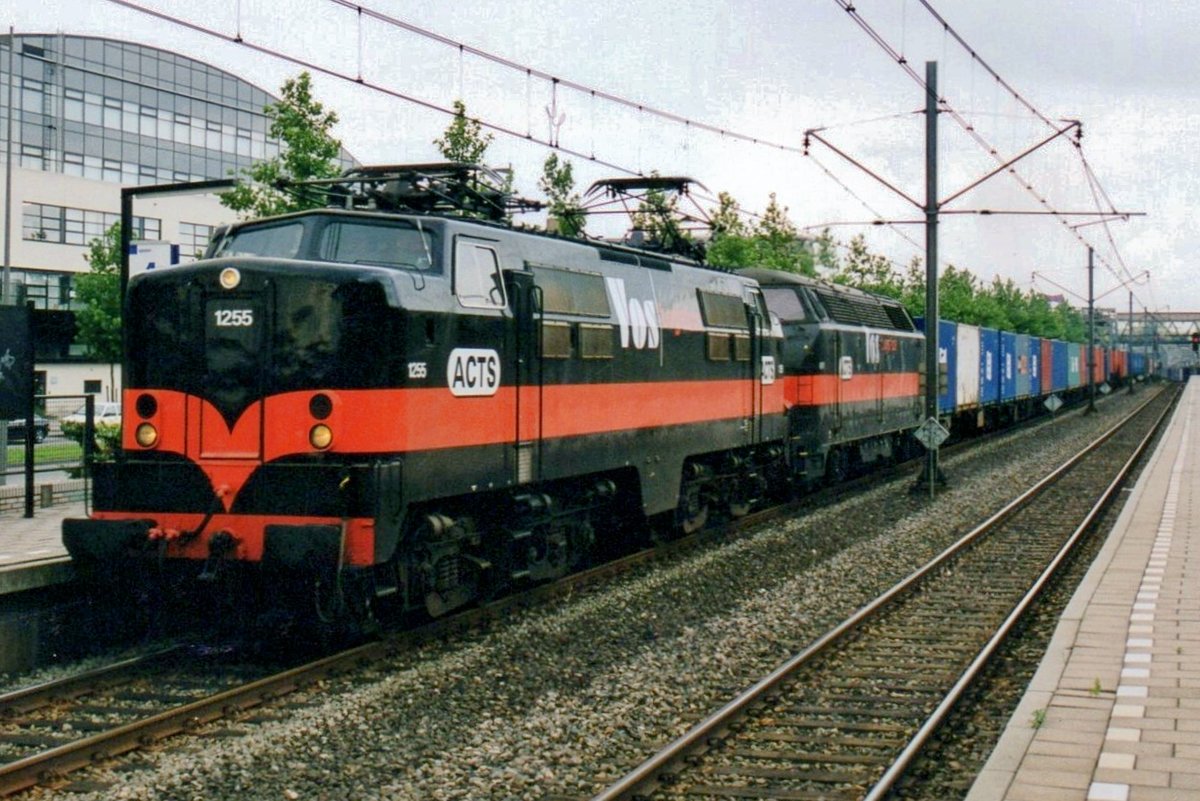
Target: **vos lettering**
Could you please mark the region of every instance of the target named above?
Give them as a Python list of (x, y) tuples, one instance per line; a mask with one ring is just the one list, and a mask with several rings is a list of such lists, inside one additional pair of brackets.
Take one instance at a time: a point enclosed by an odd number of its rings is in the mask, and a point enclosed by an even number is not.
[(451, 352), (447, 365), (447, 372), (449, 388), (452, 394), (459, 397), (481, 397), (495, 395), (500, 385), (501, 375), (501, 368), (499, 356), (496, 351), (489, 349), (474, 349), (456, 348)]
[(660, 328), (656, 304), (651, 300), (644, 300), (628, 297), (624, 279), (616, 277), (606, 277), (606, 283), (610, 299), (616, 315), (620, 332), (620, 339), (622, 348), (655, 349), (659, 347), (660, 339)]

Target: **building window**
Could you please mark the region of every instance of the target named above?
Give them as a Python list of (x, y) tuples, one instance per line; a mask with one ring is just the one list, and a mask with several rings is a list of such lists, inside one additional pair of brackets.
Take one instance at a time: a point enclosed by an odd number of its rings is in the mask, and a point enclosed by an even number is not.
[(46, 152), (45, 148), (27, 144), (21, 144), (20, 149), (20, 165), (25, 168), (39, 170), (46, 170)]
[(213, 233), (214, 226), (196, 223), (180, 222), (179, 227), (179, 242), (182, 259), (188, 260), (201, 258)]
[(62, 243), (62, 207), (31, 203), (23, 203), (22, 239)]
[(69, 309), (71, 298), (71, 274), (51, 271), (13, 269), (11, 276), (11, 286), (17, 303), (22, 305), (31, 301), (37, 309)]
[[(88, 245), (92, 239), (102, 238), (109, 229), (120, 220), (120, 214), (93, 210), (61, 207), (46, 204), (24, 203), (22, 238), (28, 240), (73, 245)], [(135, 216), (131, 234), (134, 239), (157, 240), (161, 238), (161, 219)]]

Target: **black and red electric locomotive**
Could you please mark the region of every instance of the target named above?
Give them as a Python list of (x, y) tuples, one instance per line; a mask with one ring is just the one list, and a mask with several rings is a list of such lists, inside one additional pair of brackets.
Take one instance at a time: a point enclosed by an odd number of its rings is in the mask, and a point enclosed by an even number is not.
[(328, 185), (332, 206), (234, 225), (216, 236), (202, 261), (135, 276), (125, 299), (127, 330), (122, 451), (114, 461), (95, 465), (93, 514), (64, 522), (64, 540), (81, 575), (107, 581), (115, 575), (252, 585), (251, 610), (278, 602), (318, 610), (322, 619), (362, 625), (380, 595), (435, 615), (519, 584), (557, 577), (588, 563), (610, 546), (612, 520), (632, 518), (690, 532), (704, 524), (710, 512), (738, 516), (770, 491), (845, 473), (857, 465), (897, 455), (921, 418), (917, 377), (923, 341), (901, 305), (888, 299), (770, 271), (734, 274), (661, 253), (522, 230), (504, 224), (504, 198), (483, 168), (450, 164), (360, 169)]

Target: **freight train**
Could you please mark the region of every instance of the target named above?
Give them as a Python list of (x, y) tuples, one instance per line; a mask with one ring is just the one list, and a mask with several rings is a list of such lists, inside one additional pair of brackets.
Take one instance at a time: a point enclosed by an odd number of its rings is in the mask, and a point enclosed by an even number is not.
[[(362, 169), (327, 184), (330, 206), (232, 225), (216, 235), (203, 260), (134, 276), (126, 296), (122, 450), (114, 460), (95, 464), (92, 514), (63, 522), (63, 539), (80, 575), (98, 586), (128, 578), (136, 585), (234, 587), (251, 610), (276, 605), (313, 610), (322, 625), (368, 627), (380, 599), (433, 615), (579, 569), (616, 548), (624, 520), (665, 531), (695, 531), (711, 517), (743, 516), (760, 500), (913, 454), (912, 430), (923, 421), (923, 336), (900, 303), (862, 291), (768, 270), (724, 271), (669, 254), (515, 228), (505, 221), (503, 201), (478, 167), (448, 164)], [(941, 414), (957, 424), (1031, 412), (1039, 396), (1079, 388), (1078, 347), (958, 326), (941, 336), (948, 382)], [(1124, 379), (1132, 365), (1116, 351), (1096, 367)]]

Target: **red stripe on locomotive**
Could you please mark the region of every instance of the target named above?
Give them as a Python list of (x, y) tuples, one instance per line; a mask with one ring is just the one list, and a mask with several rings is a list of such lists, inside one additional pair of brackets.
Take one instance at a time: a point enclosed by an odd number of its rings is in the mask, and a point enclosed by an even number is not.
[(821, 406), (842, 403), (865, 402), (883, 399), (915, 398), (919, 396), (919, 377), (915, 372), (905, 373), (858, 373), (848, 379), (828, 374), (789, 376), (784, 379), (785, 397), (788, 406)]

